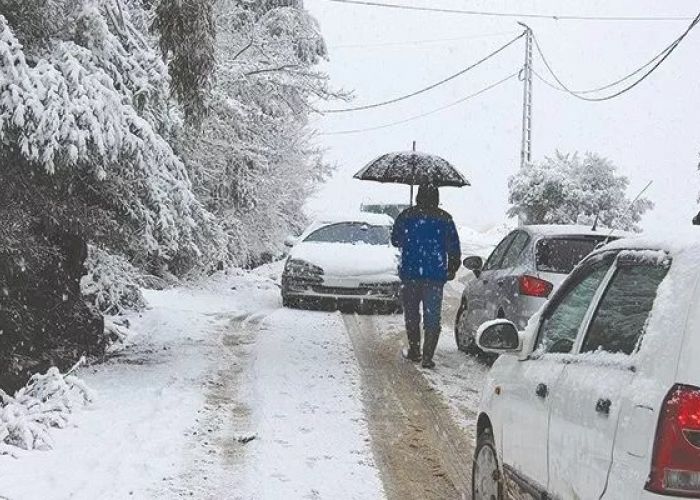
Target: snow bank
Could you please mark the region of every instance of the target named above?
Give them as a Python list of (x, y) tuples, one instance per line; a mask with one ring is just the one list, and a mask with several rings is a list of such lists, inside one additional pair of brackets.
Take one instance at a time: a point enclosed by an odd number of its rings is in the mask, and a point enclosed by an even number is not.
[(26, 386), (19, 390), (13, 398), (0, 390), (0, 455), (18, 456), (18, 448), (24, 450), (50, 450), (53, 444), (50, 433), (50, 428), (65, 428), (70, 415), (75, 408), (91, 402), (93, 397), (83, 382), (71, 374), (84, 360), (63, 376), (55, 367), (48, 370), (46, 374), (35, 374)]

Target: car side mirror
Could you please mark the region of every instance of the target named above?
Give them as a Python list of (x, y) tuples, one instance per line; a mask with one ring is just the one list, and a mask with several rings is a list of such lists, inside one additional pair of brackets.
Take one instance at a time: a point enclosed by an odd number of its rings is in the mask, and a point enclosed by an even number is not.
[(288, 236), (284, 241), (284, 245), (287, 247), (291, 248), (292, 247), (298, 242), (298, 238), (294, 236)]
[(482, 324), (477, 331), (476, 340), (477, 344), (483, 351), (501, 354), (519, 354), (522, 349), (522, 343), (521, 338), (516, 326), (510, 321), (503, 319), (499, 319)]
[(477, 278), (480, 276), (484, 264), (482, 258), (478, 256), (471, 256), (463, 259), (463, 266), (467, 269), (473, 272)]

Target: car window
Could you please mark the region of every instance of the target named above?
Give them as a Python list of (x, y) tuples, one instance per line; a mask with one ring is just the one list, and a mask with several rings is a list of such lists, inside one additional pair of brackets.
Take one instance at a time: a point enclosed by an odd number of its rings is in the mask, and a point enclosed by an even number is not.
[(345, 243), (356, 244), (361, 243), (375, 245), (389, 245), (390, 239), (390, 228), (386, 226), (376, 225), (370, 225), (362, 223), (349, 222), (329, 225), (316, 230), (306, 237), (305, 242), (322, 242)]
[(536, 247), (536, 259), (537, 267), (538, 271), (566, 274), (570, 273), (575, 267), (580, 262), (593, 251), (598, 244), (606, 239), (602, 237), (588, 237), (570, 238), (564, 237), (544, 238), (538, 241)]
[(572, 349), (579, 330), (588, 310), (590, 304), (613, 262), (615, 256), (609, 255), (580, 269), (578, 273), (572, 276), (567, 288), (554, 298), (555, 302), (545, 311), (545, 315), (541, 324), (536, 352), (541, 353), (568, 353)]
[(616, 271), (598, 306), (582, 346), (581, 352), (590, 352), (600, 350), (608, 352), (630, 354), (634, 352), (642, 336), (660, 284), (668, 273), (668, 265), (620, 265)]
[(526, 232), (522, 231), (518, 231), (505, 255), (499, 268), (506, 269), (513, 267), (517, 264), (520, 257), (523, 251), (526, 247), (530, 238)]
[(500, 268), (500, 264), (510, 245), (516, 235), (516, 231), (506, 236), (498, 245), (491, 254), (488, 259), (485, 265), (483, 270), (486, 271), (495, 269)]

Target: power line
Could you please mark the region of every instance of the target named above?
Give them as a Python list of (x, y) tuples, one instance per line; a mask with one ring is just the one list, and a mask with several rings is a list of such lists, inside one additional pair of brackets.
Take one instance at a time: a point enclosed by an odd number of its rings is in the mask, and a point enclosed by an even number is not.
[[(573, 90), (572, 92), (579, 94), (589, 94), (599, 92), (615, 86), (623, 82), (640, 73), (645, 69), (650, 66), (669, 50), (670, 47), (668, 47), (646, 63), (630, 73), (608, 84), (596, 88), (583, 90)], [(543, 77), (540, 73), (533, 69), (533, 73), (541, 82), (554, 89), (563, 92), (567, 92), (567, 90), (562, 87), (555, 84)]]
[(425, 93), (459, 77), (493, 57), (507, 48), (523, 37), (525, 33), (522, 33), (507, 43), (476, 62), (461, 70), (437, 82), (416, 91), (388, 100), (372, 104), (347, 108), (324, 110), (320, 113), (340, 113), (373, 109), (402, 101), (416, 96)]
[(431, 12), (466, 15), (497, 17), (530, 18), (540, 19), (559, 20), (588, 21), (685, 21), (693, 19), (692, 17), (672, 16), (587, 16), (542, 14), (524, 13), (483, 11), (430, 7), (413, 6), (365, 0), (325, 0), (331, 2), (365, 6), (389, 8), (414, 11)]
[[(561, 89), (575, 97), (582, 100), (594, 102), (606, 101), (617, 97), (629, 91), (638, 85), (653, 73), (675, 50), (690, 32), (700, 21), (700, 12), (693, 20), (685, 31), (655, 58), (644, 66), (653, 64), (650, 69), (643, 74), (640, 78), (618, 91), (610, 95), (601, 97), (587, 97), (581, 92), (570, 90), (561, 80), (554, 71), (545, 56), (536, 36), (533, 35), (537, 51), (550, 74), (561, 87)], [(639, 73), (642, 69), (642, 67), (626, 77), (618, 81), (601, 88), (599, 90), (613, 86), (626, 80), (635, 74)], [(540, 75), (536, 75), (542, 80), (545, 81)], [(544, 82), (551, 86), (553, 85), (548, 82)]]
[(414, 121), (437, 113), (456, 106), (487, 92), (518, 76), (518, 71), (478, 91), (451, 103), (421, 114), (412, 116), (405, 119), (373, 127), (337, 131), (333, 132), (321, 133), (319, 135), (329, 136), (336, 135), (347, 135), (379, 130), (388, 128)]
[(432, 39), (412, 40), (389, 42), (368, 43), (348, 44), (335, 45), (328, 47), (333, 50), (340, 49), (367, 48), (380, 47), (398, 47), (433, 44), (479, 39), (508, 35), (513, 35), (517, 33), (513, 31), (503, 31), (505, 32), (492, 33), (463, 37), (444, 38)]

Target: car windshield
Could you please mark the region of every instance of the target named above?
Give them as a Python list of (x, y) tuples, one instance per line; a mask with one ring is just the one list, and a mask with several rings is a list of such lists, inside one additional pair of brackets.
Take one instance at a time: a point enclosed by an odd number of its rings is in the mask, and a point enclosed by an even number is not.
[(554, 237), (541, 239), (537, 244), (536, 258), (537, 260), (537, 267), (538, 271), (566, 274), (570, 273), (574, 268), (581, 261), (595, 249), (597, 245), (606, 240), (605, 236), (592, 236), (590, 237), (582, 236), (580, 237)]
[(338, 223), (323, 227), (311, 233), (304, 241), (307, 242), (327, 242), (357, 244), (384, 245), (388, 245), (390, 240), (390, 231), (388, 226), (372, 225), (356, 222), (348, 222), (346, 223)]

